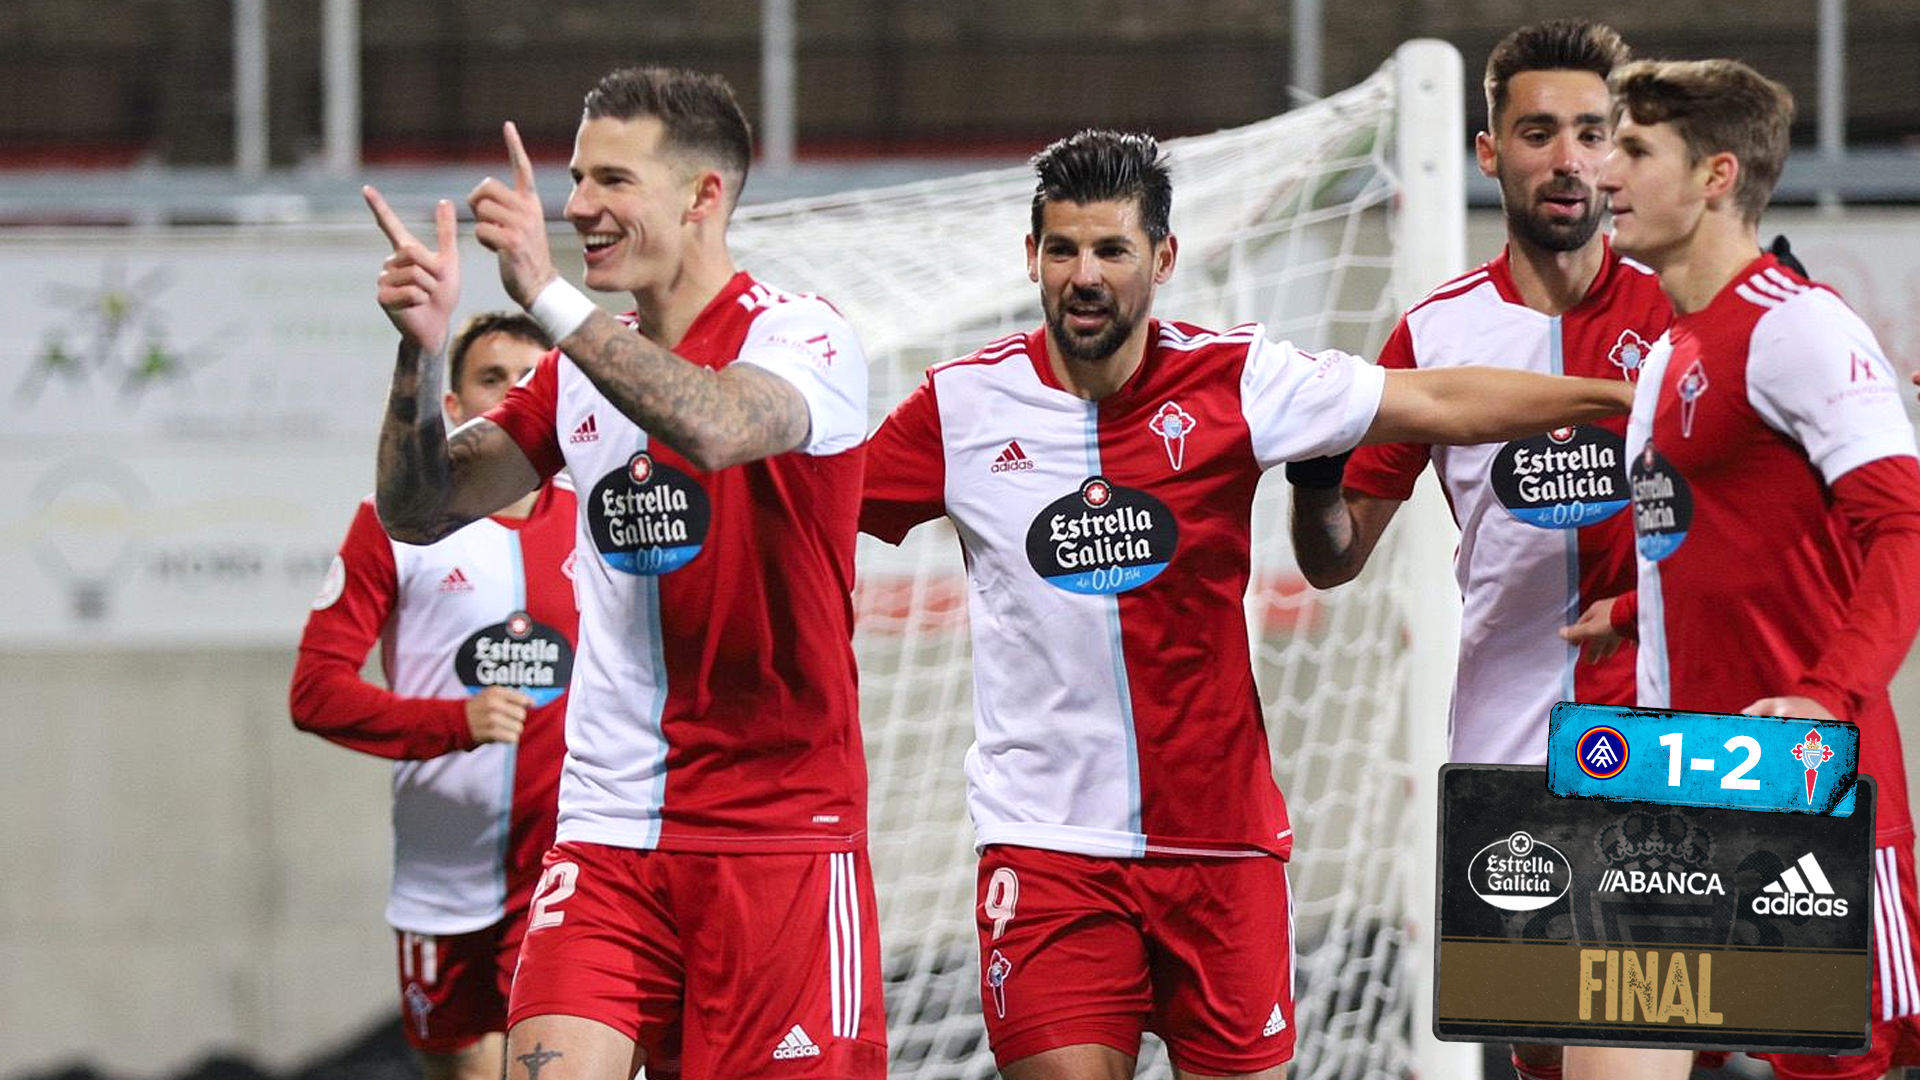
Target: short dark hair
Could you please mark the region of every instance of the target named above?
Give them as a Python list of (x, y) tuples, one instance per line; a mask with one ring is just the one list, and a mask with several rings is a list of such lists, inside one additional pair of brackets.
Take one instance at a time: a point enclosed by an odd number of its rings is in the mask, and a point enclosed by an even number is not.
[(1614, 68), (1627, 62), (1631, 53), (1616, 31), (1604, 24), (1578, 19), (1552, 19), (1517, 29), (1501, 41), (1488, 56), (1483, 82), (1487, 105), (1488, 130), (1497, 134), (1501, 115), (1507, 103), (1509, 82), (1518, 74), (1535, 71), (1588, 71), (1606, 80)]
[(457, 391), (463, 375), (467, 355), (472, 345), (482, 337), (492, 334), (502, 334), (538, 345), (543, 349), (551, 349), (554, 345), (544, 330), (527, 314), (515, 311), (492, 311), (479, 313), (466, 320), (452, 340), (449, 352), (449, 388)]
[(1032, 204), (1032, 235), (1037, 239), (1042, 233), (1043, 210), (1047, 203), (1063, 201), (1079, 204), (1128, 199), (1138, 202), (1142, 224), (1151, 242), (1157, 244), (1170, 234), (1171, 182), (1168, 159), (1152, 135), (1088, 129), (1054, 142), (1030, 160), (1038, 178)]
[(1695, 61), (1637, 61), (1616, 71), (1610, 78), (1615, 123), (1624, 113), (1641, 125), (1671, 123), (1687, 146), (1689, 166), (1717, 153), (1731, 152), (1741, 165), (1734, 196), (1744, 221), (1757, 223), (1782, 172), (1789, 145), (1789, 130), (1794, 111), (1793, 96), (1784, 86), (1736, 60), (1712, 59)]
[(663, 147), (717, 166), (732, 182), (732, 197), (736, 199), (748, 173), (752, 151), (751, 128), (729, 84), (720, 75), (686, 69), (651, 66), (616, 69), (601, 78), (584, 99), (585, 117), (630, 120), (654, 116), (664, 127)]

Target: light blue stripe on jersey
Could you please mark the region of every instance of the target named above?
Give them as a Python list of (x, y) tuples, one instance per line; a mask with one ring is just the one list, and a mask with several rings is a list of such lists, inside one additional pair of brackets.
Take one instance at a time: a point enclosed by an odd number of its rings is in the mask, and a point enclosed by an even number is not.
[[(1580, 586), (1580, 549), (1578, 528), (1552, 529), (1563, 538), (1567, 587), (1564, 594), (1568, 599), (1569, 610), (1564, 614), (1564, 622), (1569, 626), (1583, 613)], [(1549, 321), (1550, 372), (1556, 376), (1565, 376), (1563, 318), (1554, 315)], [(1561, 701), (1576, 701), (1575, 667), (1581, 650), (1570, 642), (1564, 652), (1561, 673)], [(1534, 723), (1545, 718), (1535, 717)]]
[(1642, 559), (1638, 594), (1640, 627), (1652, 627), (1652, 636), (1642, 633), (1638, 654), (1638, 683), (1640, 694), (1637, 705), (1650, 708), (1671, 708), (1671, 689), (1661, 576), (1658, 564)]
[[(1139, 756), (1119, 609), (1119, 595), (1095, 596), (1096, 603), (1102, 603), (1108, 624), (1109, 646), (1114, 668), (1116, 702), (1124, 736), (1123, 756), (1127, 771), (1127, 830), (1133, 834), (1134, 856), (1144, 855), (1146, 845), (1143, 827)], [(1086, 438), (1089, 476), (1102, 475), (1099, 441), (1099, 411), (1097, 403), (1087, 403)]]
[(652, 666), (654, 696), (645, 706), (644, 724), (657, 749), (657, 761), (650, 763), (655, 778), (649, 799), (652, 816), (647, 825), (642, 847), (658, 847), (661, 832), (668, 773), (668, 747), (664, 732), (664, 707), (668, 695), (667, 677), (662, 636), (659, 575), (646, 575), (639, 578), (640, 596), (638, 616), (644, 623), (644, 638), (647, 643), (648, 658)]
[[(668, 746), (664, 731), (664, 711), (669, 692), (662, 631), (660, 588), (661, 575), (650, 574), (637, 577), (639, 592), (635, 620), (641, 623), (641, 637), (646, 643), (647, 659), (651, 666), (653, 698), (644, 703), (643, 727), (657, 749), (657, 759), (646, 763), (654, 778), (646, 809), (652, 812), (646, 826), (641, 846), (647, 848), (658, 847), (662, 828), (668, 773)], [(646, 430), (640, 429), (636, 451), (645, 452), (650, 450), (650, 438)]]
[[(503, 773), (503, 786), (501, 810), (496, 824), (498, 857), (495, 862), (496, 880), (499, 893), (504, 899), (507, 892), (506, 865), (510, 847), (512, 816), (517, 768), (518, 744), (508, 747)], [(528, 604), (524, 556), (520, 531), (501, 527), (508, 543), (506, 564), (509, 576), (511, 611), (527, 611)]]

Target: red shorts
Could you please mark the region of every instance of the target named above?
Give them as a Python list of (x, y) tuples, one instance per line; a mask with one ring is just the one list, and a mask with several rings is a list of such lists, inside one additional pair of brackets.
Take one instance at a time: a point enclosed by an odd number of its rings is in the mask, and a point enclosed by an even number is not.
[(469, 1046), (489, 1032), (505, 1032), (509, 986), (526, 920), (524, 912), (480, 930), (458, 935), (429, 935), (395, 930), (403, 1026), (409, 1043), (423, 1053), (452, 1054)]
[(510, 1023), (555, 1013), (602, 1022), (636, 1040), (655, 1068), (692, 1077), (883, 1080), (887, 1064), (876, 906), (866, 853), (744, 853), (664, 852), (564, 841), (548, 851), (534, 896), (509, 1011)]
[(1851, 1056), (1761, 1054), (1781, 1080), (1867, 1080), (1881, 1076), (1894, 1066), (1920, 1065), (1920, 964), (1916, 964), (1915, 944), (1920, 942), (1920, 897), (1917, 893), (1912, 841), (1875, 848), (1873, 951), (1874, 957), (1870, 1009), (1870, 1045), (1866, 1054)]
[(1291, 904), (1284, 863), (1273, 856), (1118, 859), (996, 844), (980, 858), (976, 915), (981, 950), (982, 1002), (990, 1043), (999, 1066), (1057, 1047), (1093, 1043), (1137, 1056), (1141, 1032), (1151, 1029), (1165, 1041), (1176, 1067), (1206, 1074), (1240, 1074), (1271, 1068), (1290, 1060), (1294, 1049)]

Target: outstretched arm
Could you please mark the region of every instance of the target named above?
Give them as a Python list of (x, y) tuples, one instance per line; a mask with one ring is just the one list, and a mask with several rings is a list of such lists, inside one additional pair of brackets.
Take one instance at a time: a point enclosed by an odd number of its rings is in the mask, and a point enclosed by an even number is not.
[(377, 299), (401, 336), (377, 453), (376, 503), (382, 524), (394, 538), (411, 543), (430, 543), (534, 490), (541, 478), (520, 449), (498, 426), (481, 418), (471, 421), (448, 438), (441, 407), (448, 329), (459, 291), (457, 240), (452, 203), (442, 200), (436, 207), (436, 248), (430, 251), (410, 233), (375, 189), (366, 186), (362, 193), (393, 249), (378, 278)]
[(1364, 567), (1383, 533), (1402, 502), (1398, 500), (1379, 498), (1350, 489), (1295, 486), (1289, 524), (1296, 560), (1306, 581), (1317, 589), (1330, 589), (1354, 579)]
[[(717, 371), (692, 363), (630, 331), (562, 279), (552, 265), (544, 214), (534, 187), (533, 168), (514, 124), (507, 122), (503, 132), (513, 172), (512, 185), (489, 176), (468, 197), (476, 219), (476, 238), (498, 256), (502, 282), (508, 294), (534, 316), (592, 383), (623, 414), (706, 470), (717, 469), (790, 451), (807, 442), (811, 420), (806, 399), (790, 381), (752, 364), (734, 364)], [(725, 192), (717, 185), (702, 188), (692, 212), (725, 213)]]
[(808, 406), (798, 389), (787, 380), (753, 364), (733, 364), (717, 371), (691, 363), (628, 329), (598, 308), (575, 331), (559, 341), (561, 348), (619, 410), (703, 469), (714, 470), (791, 451), (806, 442), (810, 429)]
[(1568, 426), (1625, 414), (1632, 406), (1633, 386), (1625, 381), (1556, 376), (1480, 366), (1469, 366), (1435, 370), (1387, 371), (1380, 407), (1361, 443), (1417, 442), (1465, 445), (1525, 437)]

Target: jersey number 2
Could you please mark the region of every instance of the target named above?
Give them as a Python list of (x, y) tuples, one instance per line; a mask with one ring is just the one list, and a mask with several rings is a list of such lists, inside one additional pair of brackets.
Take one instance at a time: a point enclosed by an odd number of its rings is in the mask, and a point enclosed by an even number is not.
[(550, 909), (575, 893), (579, 868), (574, 862), (557, 862), (545, 870), (535, 890), (528, 927), (529, 931), (560, 925), (566, 913)]

